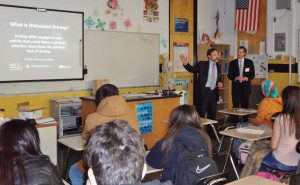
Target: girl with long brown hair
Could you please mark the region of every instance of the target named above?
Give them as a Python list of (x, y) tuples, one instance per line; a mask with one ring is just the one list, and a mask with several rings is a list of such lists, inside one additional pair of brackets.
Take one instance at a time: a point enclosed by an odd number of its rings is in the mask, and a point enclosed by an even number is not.
[(294, 86), (287, 86), (282, 93), (283, 106), (283, 110), (281, 114), (277, 118), (273, 126), (273, 133), (270, 144), (271, 152), (263, 159), (261, 168), (260, 168), (259, 172), (266, 171), (265, 166), (271, 167), (271, 168), (284, 171), (295, 171), (298, 163), (300, 159), (300, 154), (296, 152), (296, 145), (300, 139), (300, 87)]
[(172, 180), (171, 177), (172, 168), (174, 161), (174, 159), (178, 151), (178, 144), (183, 145), (190, 149), (202, 149), (206, 151), (211, 156), (211, 144), (210, 139), (206, 133), (203, 128), (203, 124), (196, 110), (193, 106), (189, 105), (181, 105), (173, 110), (171, 114), (169, 122), (170, 126), (170, 129), (165, 138), (160, 141), (153, 147), (149, 153), (146, 158), (147, 164), (155, 168), (163, 168), (163, 181)]
[(0, 128), (0, 185), (37, 185), (41, 184), (58, 185), (63, 184), (63, 183), (55, 166), (51, 162), (48, 156), (42, 154), (40, 147), (40, 141), (38, 132), (34, 125), (24, 120), (12, 120), (3, 124)]

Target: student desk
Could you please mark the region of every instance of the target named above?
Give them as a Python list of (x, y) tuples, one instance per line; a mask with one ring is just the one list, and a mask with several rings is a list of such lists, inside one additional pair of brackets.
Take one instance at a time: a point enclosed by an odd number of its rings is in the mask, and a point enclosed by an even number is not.
[(253, 175), (251, 176), (249, 176), (244, 178), (227, 184), (228, 185), (284, 185), (281, 183), (277, 182), (267, 179), (257, 176)]
[(211, 126), (214, 132), (216, 138), (219, 144), (220, 144), (220, 140), (216, 130), (214, 126), (214, 124), (217, 124), (218, 122), (219, 121), (203, 118), (201, 118), (203, 122), (203, 124), (204, 126), (209, 125)]
[[(65, 138), (59, 139), (58, 138), (57, 142), (67, 147), (68, 148), (64, 163), (63, 170), (63, 174), (62, 174), (64, 179), (66, 179), (67, 169), (68, 169), (67, 166), (71, 153), (71, 150), (78, 151), (84, 151), (85, 149), (85, 145), (84, 147), (85, 142), (86, 141), (82, 140), (81, 136), (74, 136), (72, 137)], [(152, 167), (147, 165), (147, 169), (146, 174), (157, 172), (161, 171), (161, 169), (157, 169), (153, 168)], [(148, 154), (148, 151), (145, 153)]]
[(234, 129), (230, 129), (222, 131), (219, 133), (223, 135), (221, 141), (220, 147), (221, 147), (224, 137), (225, 136), (226, 136), (230, 137), (230, 141), (229, 145), (228, 150), (226, 153), (226, 157), (224, 166), (223, 171), (224, 174), (228, 160), (229, 156), (236, 175), (239, 180), (239, 176), (238, 174), (233, 160), (231, 155), (230, 154), (233, 139), (236, 138), (245, 140), (253, 142), (264, 139), (270, 138), (272, 135), (272, 130), (269, 130), (265, 129), (255, 126), (247, 126), (245, 127), (242, 128), (257, 130), (262, 130), (265, 132), (261, 135), (255, 134), (242, 133), (238, 132), (236, 128)]
[[(136, 112), (136, 105), (142, 103), (153, 102), (153, 125), (154, 129), (152, 133), (143, 134), (142, 136), (147, 146), (149, 150), (161, 139), (165, 136), (169, 129), (169, 124), (164, 123), (163, 120), (169, 120), (170, 112), (175, 108), (180, 105), (180, 95), (157, 96), (150, 95), (148, 96), (144, 95), (144, 96), (132, 94), (124, 97), (127, 102), (130, 109)], [(82, 125), (84, 129), (86, 117), (90, 114), (96, 112), (96, 106), (94, 97), (81, 97), (82, 103)]]
[(241, 120), (242, 121), (243, 116), (247, 116), (252, 115), (257, 113), (257, 110), (252, 109), (238, 108), (234, 108), (230, 109), (226, 109), (218, 111), (220, 113), (225, 114), (225, 119), (224, 124), (226, 124), (230, 115), (239, 116), (239, 117)]

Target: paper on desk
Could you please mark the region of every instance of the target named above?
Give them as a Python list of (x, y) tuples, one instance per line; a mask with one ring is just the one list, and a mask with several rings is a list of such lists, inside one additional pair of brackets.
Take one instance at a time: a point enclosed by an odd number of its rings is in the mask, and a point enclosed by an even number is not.
[(251, 129), (243, 128), (239, 128), (235, 130), (240, 133), (251, 134), (260, 135), (264, 134), (265, 131), (263, 130)]

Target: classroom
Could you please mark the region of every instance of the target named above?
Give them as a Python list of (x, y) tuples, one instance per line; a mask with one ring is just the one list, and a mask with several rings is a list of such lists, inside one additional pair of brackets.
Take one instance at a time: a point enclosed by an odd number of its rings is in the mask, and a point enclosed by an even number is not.
[(300, 0), (71, 0), (0, 0), (0, 170), (0, 185), (37, 185), (41, 184), (58, 185), (215, 185), (253, 185), (300, 184)]

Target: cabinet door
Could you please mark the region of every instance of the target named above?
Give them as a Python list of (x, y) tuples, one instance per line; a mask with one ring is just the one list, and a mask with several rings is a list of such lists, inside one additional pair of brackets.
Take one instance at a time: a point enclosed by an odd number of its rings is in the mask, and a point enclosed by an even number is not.
[(55, 165), (57, 165), (57, 127), (55, 126), (48, 126), (50, 127), (45, 127), (37, 128), (39, 133), (40, 139), (41, 150), (44, 155), (48, 155), (50, 158), (51, 162)]

